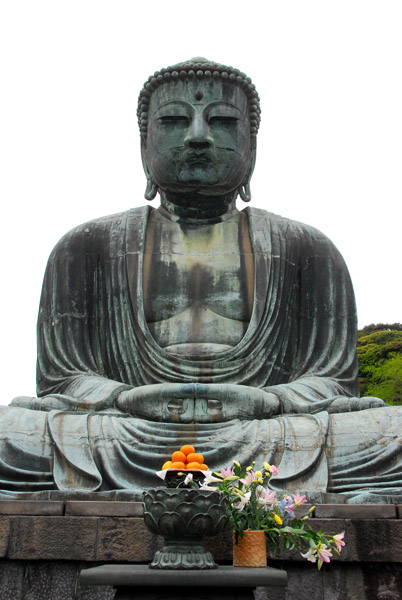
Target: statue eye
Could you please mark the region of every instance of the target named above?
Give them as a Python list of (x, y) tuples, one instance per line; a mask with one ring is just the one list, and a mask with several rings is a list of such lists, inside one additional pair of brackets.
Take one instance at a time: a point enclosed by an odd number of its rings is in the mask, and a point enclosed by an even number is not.
[(164, 125), (180, 125), (184, 126), (189, 124), (189, 120), (186, 116), (176, 115), (167, 115), (159, 117), (158, 121)]
[(234, 125), (239, 121), (236, 117), (220, 115), (216, 115), (218, 116), (211, 116), (208, 121), (210, 125), (216, 125), (227, 126)]

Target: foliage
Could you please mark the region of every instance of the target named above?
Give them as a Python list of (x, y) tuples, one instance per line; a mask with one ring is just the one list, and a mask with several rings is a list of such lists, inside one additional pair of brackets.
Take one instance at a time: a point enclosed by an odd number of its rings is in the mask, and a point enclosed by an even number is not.
[(370, 325), (358, 331), (357, 344), (357, 351), (359, 362), (359, 384), (361, 396), (372, 396), (381, 398), (388, 403), (398, 405), (402, 404), (402, 324), (395, 323), (391, 325), (384, 324)]
[[(271, 541), (273, 546), (274, 552), (295, 549), (309, 549), (302, 556), (312, 562), (317, 562), (318, 569), (334, 555), (338, 555), (345, 544), (343, 540), (344, 533), (333, 535), (324, 535), (322, 530), (316, 531), (307, 524), (314, 507), (310, 508), (306, 515), (299, 517), (295, 515), (294, 510), (306, 502), (306, 497), (296, 493), (291, 496), (287, 494), (278, 499), (275, 491), (270, 490), (267, 486), (267, 481), (271, 475), (277, 475), (279, 471), (276, 466), (264, 462), (262, 470), (254, 470), (254, 463), (247, 467), (242, 467), (237, 461), (233, 461), (233, 466), (228, 469), (223, 469), (218, 473), (207, 473), (201, 489), (209, 489), (220, 490), (226, 497), (228, 501), (228, 519), (236, 535), (236, 543), (245, 530), (255, 530), (264, 531)], [(187, 476), (187, 483), (191, 483), (190, 476)]]
[(358, 331), (358, 334), (367, 335), (376, 331), (387, 331), (391, 330), (402, 331), (402, 324), (400, 323), (386, 324), (381, 323), (377, 324), (371, 324), (362, 328), (362, 329)]

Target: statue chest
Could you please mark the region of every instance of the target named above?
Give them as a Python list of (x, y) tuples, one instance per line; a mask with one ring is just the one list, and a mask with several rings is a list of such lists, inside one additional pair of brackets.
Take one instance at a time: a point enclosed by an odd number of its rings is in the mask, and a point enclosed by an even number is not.
[(183, 227), (166, 219), (152, 218), (148, 224), (144, 254), (143, 283), (145, 316), (150, 330), (158, 344), (174, 353), (201, 354), (223, 350), (238, 343), (247, 329), (252, 310), (254, 279), (254, 262), (246, 215), (236, 214), (236, 219), (206, 226)]

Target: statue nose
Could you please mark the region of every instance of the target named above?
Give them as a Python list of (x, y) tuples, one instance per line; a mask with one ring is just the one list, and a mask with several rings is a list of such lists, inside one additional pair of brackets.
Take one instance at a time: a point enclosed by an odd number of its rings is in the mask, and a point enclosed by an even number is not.
[(184, 142), (185, 146), (198, 149), (205, 149), (211, 147), (213, 144), (213, 140), (210, 134), (209, 128), (208, 124), (202, 115), (195, 115), (191, 123), (187, 134), (185, 137)]

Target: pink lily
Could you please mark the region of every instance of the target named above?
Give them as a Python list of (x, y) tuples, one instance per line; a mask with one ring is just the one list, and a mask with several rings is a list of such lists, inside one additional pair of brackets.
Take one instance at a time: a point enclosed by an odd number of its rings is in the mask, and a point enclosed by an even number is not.
[(275, 465), (271, 465), (269, 470), (271, 474), (275, 476), (278, 475), (279, 471), (279, 470)]
[(318, 569), (321, 569), (323, 562), (329, 562), (332, 557), (332, 552), (326, 544), (320, 543), (316, 545), (313, 543), (307, 553), (303, 554), (301, 553), (302, 556), (311, 562), (316, 562), (318, 557)]
[(316, 549), (318, 557), (318, 569), (320, 569), (324, 561), (329, 563), (333, 555), (332, 556), (332, 551), (324, 544), (319, 543), (318, 545), (317, 543)]
[(295, 494), (293, 494), (293, 499), (295, 508), (300, 506), (306, 502), (306, 496), (304, 495), (300, 495), (299, 491)]
[(229, 477), (234, 475), (234, 468), (232, 467), (230, 467), (226, 469), (221, 468), (220, 471), (220, 475), (224, 478)]
[(332, 538), (332, 540), (338, 552), (341, 552), (343, 546), (344, 548), (345, 544), (344, 539), (345, 532), (342, 532), (342, 533), (335, 535)]
[(244, 478), (240, 480), (242, 483), (249, 487), (250, 486), (252, 482), (256, 480), (256, 478), (253, 472), (248, 472)]
[(256, 493), (257, 501), (261, 504), (268, 508), (268, 505), (272, 505), (276, 500), (276, 491), (272, 491), (262, 486), (258, 486), (256, 489)]

